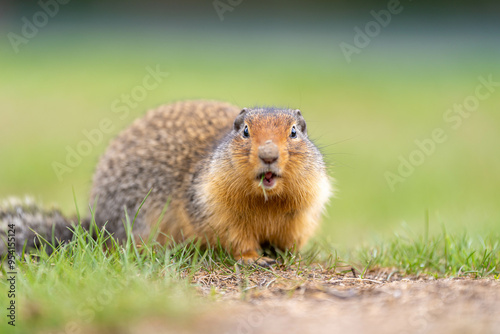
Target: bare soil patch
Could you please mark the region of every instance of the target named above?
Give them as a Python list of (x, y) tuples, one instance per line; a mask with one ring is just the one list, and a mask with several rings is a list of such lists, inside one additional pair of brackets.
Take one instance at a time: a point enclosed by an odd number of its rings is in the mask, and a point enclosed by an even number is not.
[(491, 278), (479, 279), (468, 277), (437, 279), (433, 277), (403, 277), (388, 268), (367, 273), (363, 279), (356, 278), (351, 273), (341, 274), (317, 269), (257, 271), (251, 273), (199, 273), (193, 279), (201, 293), (214, 299), (220, 308), (204, 315), (205, 323), (197, 323), (193, 329), (216, 333), (399, 333), (500, 333), (500, 281)]
[(377, 334), (394, 333), (470, 333), (493, 334), (500, 333), (500, 280), (491, 278), (476, 279), (472, 277), (446, 278), (436, 279), (430, 276), (403, 277), (391, 269), (381, 269), (367, 273), (362, 280), (351, 273), (341, 274), (319, 268), (285, 270), (281, 269), (248, 271), (197, 272), (194, 276), (189, 276), (207, 303), (193, 309), (193, 315), (183, 319), (145, 318), (135, 324), (124, 327), (103, 329), (91, 326), (85, 329), (84, 333), (131, 333), (135, 334), (154, 333), (203, 333), (244, 334), (261, 333), (265, 334), (284, 333), (352, 334), (363, 333)]

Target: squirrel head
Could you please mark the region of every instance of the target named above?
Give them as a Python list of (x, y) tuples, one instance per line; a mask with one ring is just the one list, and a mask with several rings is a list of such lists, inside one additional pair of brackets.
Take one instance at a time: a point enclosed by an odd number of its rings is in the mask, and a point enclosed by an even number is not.
[(299, 109), (255, 108), (244, 108), (236, 118), (234, 122), (231, 145), (232, 156), (231, 160), (236, 172), (240, 174), (238, 178), (244, 178), (248, 193), (258, 196), (280, 196), (290, 192), (299, 191), (309, 184), (308, 180), (314, 182), (315, 167), (323, 164), (322, 158), (317, 149), (308, 138), (306, 123)]

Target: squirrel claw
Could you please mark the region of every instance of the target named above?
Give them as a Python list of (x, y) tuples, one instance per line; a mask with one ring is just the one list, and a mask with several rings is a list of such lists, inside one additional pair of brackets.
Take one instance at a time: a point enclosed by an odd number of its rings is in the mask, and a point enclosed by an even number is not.
[(259, 257), (259, 258), (254, 260), (254, 265), (257, 265), (265, 268), (269, 268), (272, 265), (277, 263), (276, 260), (273, 259), (268, 257)]
[(267, 257), (241, 257), (237, 262), (242, 265), (246, 265), (259, 266), (264, 268), (268, 268), (277, 263), (274, 259)]

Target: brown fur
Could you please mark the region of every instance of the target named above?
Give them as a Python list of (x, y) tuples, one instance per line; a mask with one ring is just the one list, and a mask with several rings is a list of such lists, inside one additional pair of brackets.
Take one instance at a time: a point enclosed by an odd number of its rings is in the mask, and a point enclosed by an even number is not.
[[(330, 195), (330, 186), (321, 154), (308, 138), (304, 121), (299, 111), (286, 109), (258, 108), (243, 111), (226, 103), (206, 101), (187, 101), (164, 106), (150, 112), (143, 118), (136, 121), (113, 141), (97, 167), (92, 192), (92, 199), (97, 198), (96, 220), (100, 225), (108, 221), (108, 228), (121, 238), (125, 235), (122, 225), (125, 205), (129, 217), (133, 217), (146, 193), (152, 191), (139, 213), (134, 229), (140, 236), (147, 236), (158, 222), (160, 233), (157, 239), (164, 244), (172, 240), (179, 242), (191, 237), (213, 246), (218, 241), (237, 258), (246, 261), (257, 261), (261, 244), (268, 243), (284, 250), (302, 247), (317, 227), (324, 206)], [(266, 165), (259, 157), (259, 147), (269, 140), (278, 146), (279, 158), (273, 165)], [(278, 173), (275, 186), (265, 192), (259, 184), (259, 176), (271, 168)], [(293, 126), (297, 127), (298, 138), (290, 138), (290, 131)], [(250, 135), (247, 139), (242, 134), (244, 126), (248, 126)], [(170, 199), (169, 205), (160, 221), (161, 213)]]

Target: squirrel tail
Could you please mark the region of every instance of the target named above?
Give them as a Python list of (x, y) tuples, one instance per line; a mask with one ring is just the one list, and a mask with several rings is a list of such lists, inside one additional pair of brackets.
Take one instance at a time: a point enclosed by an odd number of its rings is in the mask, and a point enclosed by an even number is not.
[[(72, 226), (72, 221), (64, 216), (58, 209), (44, 209), (28, 197), (24, 199), (10, 198), (0, 203), (0, 256), (3, 256), (14, 251), (20, 255), (26, 250), (38, 247), (46, 240), (55, 246), (71, 240), (73, 235)], [(52, 250), (51, 247), (46, 247), (49, 254)]]

